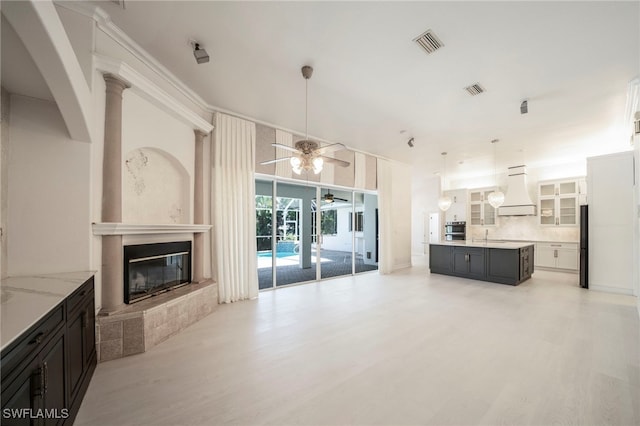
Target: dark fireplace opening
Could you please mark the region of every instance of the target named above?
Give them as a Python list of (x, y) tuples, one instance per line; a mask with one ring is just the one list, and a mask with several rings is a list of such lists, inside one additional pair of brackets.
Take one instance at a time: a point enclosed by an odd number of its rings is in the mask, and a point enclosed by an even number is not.
[(139, 301), (165, 291), (187, 284), (191, 282), (191, 241), (181, 241), (183, 242), (160, 243), (124, 246), (124, 297), (127, 304)]

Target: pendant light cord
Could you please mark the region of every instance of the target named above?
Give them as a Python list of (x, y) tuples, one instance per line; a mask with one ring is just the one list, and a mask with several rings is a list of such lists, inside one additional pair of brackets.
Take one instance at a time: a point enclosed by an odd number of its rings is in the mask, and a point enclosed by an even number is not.
[(308, 140), (308, 79), (305, 79), (305, 140)]
[(494, 148), (494, 184), (496, 187), (497, 189), (497, 148), (496, 144), (498, 143), (498, 139), (495, 139), (490, 142), (493, 144)]
[(446, 185), (446, 157), (447, 153), (445, 152), (442, 153), (444, 164), (444, 171), (443, 180), (443, 184), (442, 193), (445, 189)]

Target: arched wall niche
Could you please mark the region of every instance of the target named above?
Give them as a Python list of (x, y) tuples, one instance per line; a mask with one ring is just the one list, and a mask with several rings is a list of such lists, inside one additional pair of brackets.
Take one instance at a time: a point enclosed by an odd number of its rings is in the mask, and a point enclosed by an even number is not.
[(190, 177), (188, 172), (177, 158), (165, 151), (157, 148), (145, 147), (129, 151), (124, 157), (123, 172), (123, 222), (134, 224), (185, 224), (190, 223)]

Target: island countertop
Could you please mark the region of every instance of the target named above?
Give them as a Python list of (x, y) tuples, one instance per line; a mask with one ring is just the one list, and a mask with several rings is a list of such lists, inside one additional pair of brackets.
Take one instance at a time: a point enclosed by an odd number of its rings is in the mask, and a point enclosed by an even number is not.
[(41, 274), (30, 276), (19, 276), (3, 279), (0, 283), (1, 296), (0, 301), (0, 349), (4, 349), (19, 336), (37, 322), (94, 275), (96, 271), (78, 271), (73, 272), (50, 274)]
[(505, 249), (518, 249), (526, 247), (533, 245), (533, 242), (510, 242), (488, 241), (487, 242), (481, 241), (466, 241), (446, 241), (435, 243), (430, 243), (430, 245), (440, 245), (444, 246), (465, 247), (490, 248)]

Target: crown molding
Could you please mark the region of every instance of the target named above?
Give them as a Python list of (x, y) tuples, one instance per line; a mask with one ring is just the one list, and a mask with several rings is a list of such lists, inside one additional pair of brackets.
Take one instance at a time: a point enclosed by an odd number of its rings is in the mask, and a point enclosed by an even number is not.
[(133, 68), (124, 62), (103, 56), (94, 54), (94, 62), (95, 68), (104, 73), (113, 75), (121, 79), (131, 86), (131, 89), (157, 106), (194, 128), (208, 134), (213, 130), (214, 126), (205, 120), (186, 106), (167, 93), (155, 84)]
[(56, 5), (74, 11), (87, 17), (95, 21), (96, 26), (143, 63), (151, 70), (163, 78), (184, 96), (203, 110), (210, 113), (214, 111), (207, 102), (152, 56), (121, 29), (112, 21), (110, 15), (100, 7), (82, 2), (55, 2)]
[[(61, 3), (54, 1), (55, 5), (74, 11), (95, 21), (97, 26), (101, 30), (148, 67), (171, 85), (180, 93), (204, 111), (212, 114), (222, 113), (297, 135), (303, 135), (303, 132), (283, 127), (279, 125), (254, 118), (243, 114), (210, 104), (184, 83), (131, 38), (111, 20), (110, 15), (101, 8), (90, 3), (72, 1)], [(376, 158), (385, 159), (389, 158), (350, 147), (349, 145), (343, 142), (321, 138), (309, 135), (310, 139), (326, 144), (343, 143), (350, 151), (359, 152)]]

